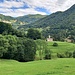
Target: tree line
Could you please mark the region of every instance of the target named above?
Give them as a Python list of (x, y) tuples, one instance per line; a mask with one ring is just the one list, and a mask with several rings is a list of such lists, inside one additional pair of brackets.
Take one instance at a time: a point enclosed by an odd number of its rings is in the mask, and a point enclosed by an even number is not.
[(30, 61), (34, 60), (36, 52), (36, 45), (34, 41), (35, 40), (24, 38), (20, 38), (16, 36), (8, 35), (2, 36), (4, 35), (0, 35), (0, 58), (9, 59), (16, 59), (14, 60), (23, 61), (21, 62), (26, 61)]
[[(30, 30), (29, 28), (27, 34), (23, 32), (13, 29), (11, 25), (6, 23), (0, 22), (0, 58), (5, 59), (12, 59), (20, 61), (20, 62), (24, 62), (36, 60), (49, 59), (53, 58), (52, 57), (52, 51), (48, 48), (47, 43), (45, 40), (42, 40), (42, 36), (41, 33), (37, 30), (31, 28)], [(70, 57), (74, 57), (75, 59), (75, 50), (72, 54), (72, 52), (65, 52), (64, 54), (62, 53), (57, 53), (57, 57), (60, 58)], [(56, 43), (54, 43), (53, 46), (58, 46), (58, 44)]]
[(46, 52), (46, 56), (48, 52), (44, 50), (45, 48), (45, 44), (44, 46), (45, 42), (41, 40), (37, 40), (37, 39), (41, 39), (41, 33), (37, 30), (30, 28), (32, 29), (29, 29), (27, 34), (26, 34), (23, 32), (13, 29), (11, 25), (6, 23), (0, 22), (0, 58), (5, 59), (13, 59), (23, 62), (31, 61), (35, 60), (37, 51), (38, 48), (39, 50), (39, 55), (41, 60), (43, 58), (42, 55), (45, 51)]

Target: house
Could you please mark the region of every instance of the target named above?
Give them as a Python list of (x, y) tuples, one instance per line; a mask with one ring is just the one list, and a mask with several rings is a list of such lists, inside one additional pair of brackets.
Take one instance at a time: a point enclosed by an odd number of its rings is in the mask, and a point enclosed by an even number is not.
[(50, 35), (49, 36), (47, 39), (47, 41), (51, 42), (52, 40), (53, 42), (53, 37), (52, 39)]
[(66, 38), (65, 41), (68, 42), (72, 42), (72, 40), (68, 38)]

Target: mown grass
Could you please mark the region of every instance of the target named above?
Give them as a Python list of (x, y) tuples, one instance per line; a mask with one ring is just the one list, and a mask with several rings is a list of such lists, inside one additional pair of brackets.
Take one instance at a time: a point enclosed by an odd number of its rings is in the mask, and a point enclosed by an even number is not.
[(48, 60), (44, 60), (29, 62), (19, 62), (12, 60), (0, 60), (0, 75), (75, 75), (75, 59), (73, 58), (64, 58), (60, 59), (56, 59)]

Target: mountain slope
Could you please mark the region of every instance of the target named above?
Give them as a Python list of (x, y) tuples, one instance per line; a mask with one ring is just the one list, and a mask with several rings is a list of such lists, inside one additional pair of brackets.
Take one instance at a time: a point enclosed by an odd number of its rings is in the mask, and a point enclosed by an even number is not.
[(29, 24), (34, 22), (46, 16), (47, 15), (43, 15), (38, 14), (34, 15), (27, 15), (15, 18), (18, 20), (22, 22), (25, 22)]
[(58, 24), (63, 25), (67, 24), (68, 25), (69, 24), (70, 26), (69, 22), (74, 23), (75, 23), (74, 20), (75, 22), (75, 6), (74, 4), (71, 8), (63, 12), (57, 12), (43, 18), (35, 22), (28, 25), (26, 26), (31, 27), (42, 27), (43, 28), (48, 26), (52, 26), (52, 27), (56, 25), (58, 26)]
[(14, 20), (14, 18), (10, 16), (7, 16), (0, 14), (0, 20), (8, 20), (6, 21)]
[(28, 25), (26, 25), (22, 27), (22, 26), (18, 28), (26, 28), (28, 27), (31, 28), (29, 27), (33, 28), (31, 27), (36, 28), (42, 28), (43, 30), (43, 32), (42, 32), (45, 37), (48, 37), (46, 36), (50, 35), (56, 40), (63, 40), (68, 37), (75, 40), (75, 5), (72, 6), (72, 7), (67, 10), (63, 12), (57, 12), (43, 18), (35, 22)]
[(15, 18), (10, 16), (7, 16), (0, 14), (0, 21), (8, 23), (11, 23), (14, 28), (16, 28), (23, 25), (32, 23), (46, 16), (47, 15), (42, 15), (38, 14), (34, 15), (27, 15)]

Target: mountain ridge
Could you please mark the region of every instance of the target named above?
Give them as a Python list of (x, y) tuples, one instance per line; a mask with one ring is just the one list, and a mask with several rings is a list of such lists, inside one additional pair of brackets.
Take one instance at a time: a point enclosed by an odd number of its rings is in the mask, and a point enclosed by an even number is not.
[[(71, 16), (75, 15), (75, 3), (72, 7), (67, 10), (63, 12), (60, 11), (52, 14), (41, 19), (35, 22), (25, 26), (34, 27), (47, 27), (49, 22), (50, 26), (51, 24), (54, 25), (54, 23), (60, 23), (57, 21), (61, 21), (60, 22), (65, 20), (63, 19), (70, 18), (67, 16), (69, 16), (73, 15)], [(53, 20), (53, 24), (52, 22)], [(23, 27), (24, 27), (24, 26), (23, 25)]]
[(10, 16), (6, 16), (2, 14), (0, 14), (0, 21), (12, 24), (13, 27), (16, 28), (20, 26), (21, 24), (21, 26), (27, 24), (29, 24), (42, 18), (46, 16), (47, 15), (42, 15), (38, 14), (34, 15), (30, 15), (20, 16), (15, 18)]

